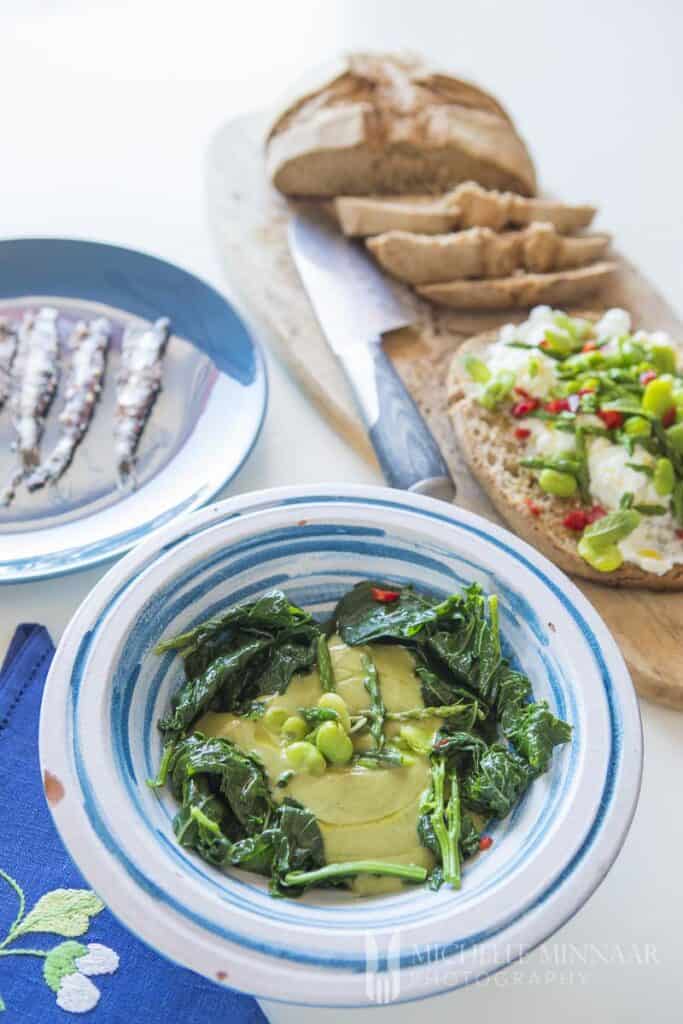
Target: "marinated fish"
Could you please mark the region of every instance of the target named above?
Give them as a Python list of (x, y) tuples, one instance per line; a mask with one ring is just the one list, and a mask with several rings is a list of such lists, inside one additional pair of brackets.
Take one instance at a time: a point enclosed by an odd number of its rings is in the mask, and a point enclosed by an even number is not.
[(124, 485), (131, 477), (136, 451), (146, 423), (161, 386), (163, 356), (170, 331), (170, 322), (168, 318), (160, 318), (150, 327), (132, 327), (127, 329), (123, 337), (120, 368), (117, 378), (117, 403), (114, 432), (117, 467), (120, 485)]
[(5, 490), (0, 493), (0, 504), (9, 504), (13, 498), (18, 484), (39, 463), (41, 439), (45, 420), (57, 388), (59, 369), (58, 357), (59, 353), (57, 326), (58, 310), (45, 306), (37, 313), (26, 313), (20, 326), (17, 354), (13, 364), (10, 386), (10, 407), (16, 435), (15, 449), (18, 455), (18, 463)]
[(0, 409), (4, 404), (10, 392), (11, 371), (16, 352), (17, 344), (16, 330), (4, 320), (0, 320)]
[(58, 480), (69, 465), (76, 449), (87, 431), (100, 395), (105, 368), (107, 351), (112, 326), (107, 318), (101, 317), (88, 323), (78, 322), (69, 340), (71, 359), (67, 381), (64, 407), (59, 417), (61, 428), (60, 435), (52, 452), (27, 478), (26, 485), (29, 490), (34, 490), (49, 482)]

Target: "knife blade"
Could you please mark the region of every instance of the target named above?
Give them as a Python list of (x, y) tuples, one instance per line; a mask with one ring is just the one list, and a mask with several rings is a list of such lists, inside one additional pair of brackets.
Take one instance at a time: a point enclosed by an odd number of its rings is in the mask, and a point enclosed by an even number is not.
[(412, 318), (390, 283), (370, 258), (362, 244), (344, 237), (329, 216), (319, 208), (302, 205), (290, 221), (288, 231), (290, 251), (325, 337), (341, 363), (349, 380), (384, 475), (391, 486), (451, 500), (456, 491), (448, 469), (431, 432), (382, 347), (382, 337), (386, 332), (410, 325)]

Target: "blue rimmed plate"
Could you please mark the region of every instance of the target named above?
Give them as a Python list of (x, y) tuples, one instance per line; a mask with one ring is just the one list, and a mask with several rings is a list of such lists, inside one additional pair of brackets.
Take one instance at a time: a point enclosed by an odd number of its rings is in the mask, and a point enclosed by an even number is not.
[[(49, 304), (58, 308), (60, 342), (63, 346), (75, 320), (105, 314), (114, 325), (103, 392), (92, 423), (67, 472), (57, 484), (31, 493), (20, 487), (12, 505), (0, 509), (0, 582), (28, 580), (75, 571), (121, 554), (151, 531), (181, 514), (206, 504), (237, 472), (256, 441), (266, 408), (267, 386), (262, 354), (230, 304), (209, 285), (177, 266), (136, 251), (94, 242), (52, 238), (0, 240), (0, 315), (17, 321), (25, 310)], [(122, 330), (131, 322), (150, 321), (164, 315), (171, 318), (172, 332), (164, 360), (162, 390), (146, 425), (138, 453), (136, 490), (121, 491), (117, 486), (112, 437), (116, 374)], [(0, 411), (0, 488), (14, 468), (11, 419), (6, 408)], [(57, 438), (65, 373), (47, 421), (42, 450), (48, 452)]]
[[(327, 486), (271, 490), (224, 502), (164, 528), (115, 566), (94, 589), (66, 631), (48, 678), (42, 712), (40, 741), (42, 770), (60, 780), (65, 795), (51, 808), (59, 831), (84, 875), (127, 926), (160, 952), (211, 978), (268, 999), (328, 1006), (362, 1006), (377, 999), (378, 979), (391, 977), (391, 996), (405, 1001), (465, 985), (528, 951), (554, 931), (581, 906), (602, 879), (621, 846), (635, 808), (641, 773), (641, 734), (637, 703), (625, 664), (604, 624), (571, 582), (538, 553), (506, 531), (460, 509), (439, 502), (383, 488)], [(370, 576), (415, 585), (443, 595), (474, 579), (499, 596), (504, 644), (531, 678), (535, 694), (573, 724), (573, 742), (555, 753), (551, 771), (536, 782), (510, 818), (495, 825), (493, 849), (467, 866), (461, 892), (412, 888), (397, 895), (361, 900), (340, 892), (311, 892), (299, 901), (271, 900), (262, 879), (244, 872), (220, 873), (177, 845), (172, 834), (173, 801), (145, 785), (159, 761), (161, 743), (154, 724), (179, 682), (181, 669), (172, 657), (157, 658), (151, 651), (159, 636), (181, 630), (219, 608), (278, 586), (315, 613), (324, 613), (356, 581)]]

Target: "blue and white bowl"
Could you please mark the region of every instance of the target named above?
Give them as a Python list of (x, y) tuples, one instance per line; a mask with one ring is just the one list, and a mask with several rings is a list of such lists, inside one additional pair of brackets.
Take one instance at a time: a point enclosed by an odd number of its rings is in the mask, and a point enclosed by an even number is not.
[[(391, 976), (392, 996), (408, 1001), (462, 986), (527, 952), (563, 924), (595, 890), (619, 851), (634, 812), (641, 775), (641, 731), (637, 704), (626, 666), (605, 625), (572, 583), (543, 557), (508, 532), (454, 506), (397, 491), (343, 485), (271, 490), (220, 503), (158, 531), (111, 570), (87, 598), (67, 629), (49, 674), (42, 711), (40, 745), (42, 770), (61, 782), (64, 794), (51, 808), (58, 828), (75, 862), (114, 913), (137, 935), (165, 955), (217, 981), (267, 999), (328, 1006), (362, 1006), (376, 1001), (378, 988)], [(271, 900), (263, 879), (237, 870), (224, 875), (177, 845), (172, 832), (173, 801), (146, 786), (158, 765), (161, 745), (155, 724), (180, 680), (181, 667), (170, 654), (159, 659), (151, 650), (160, 636), (180, 631), (223, 607), (279, 587), (312, 611), (324, 614), (355, 581), (371, 577), (407, 583), (444, 595), (473, 580), (499, 595), (505, 646), (532, 680), (534, 693), (573, 725), (573, 741), (555, 752), (551, 771), (536, 782), (511, 816), (493, 827), (494, 847), (466, 867), (461, 892), (413, 887), (398, 894), (362, 900), (334, 891), (311, 892), (299, 900)]]

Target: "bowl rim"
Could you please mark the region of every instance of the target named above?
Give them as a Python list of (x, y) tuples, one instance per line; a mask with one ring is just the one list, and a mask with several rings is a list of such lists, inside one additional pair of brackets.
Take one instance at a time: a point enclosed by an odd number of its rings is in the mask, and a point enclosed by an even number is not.
[[(107, 891), (93, 861), (103, 853), (91, 821), (87, 822), (93, 835), (84, 835), (76, 812), (79, 796), (69, 739), (49, 727), (70, 696), (71, 668), (79, 652), (81, 638), (94, 610), (103, 606), (161, 552), (190, 539), (194, 533), (244, 513), (314, 502), (354, 501), (361, 504), (388, 504), (407, 511), (422, 512), (454, 524), (471, 526), (527, 563), (540, 577), (561, 593), (565, 604), (581, 613), (582, 619), (589, 624), (602, 652), (611, 662), (611, 680), (618, 697), (630, 758), (620, 765), (620, 792), (610, 806), (609, 829), (601, 827), (594, 841), (600, 844), (600, 856), (584, 859), (573, 872), (573, 879), (563, 881), (564, 899), (561, 906), (546, 907), (547, 924), (526, 928), (532, 935), (531, 941), (518, 944), (506, 962), (491, 962), (457, 985), (438, 984), (400, 1001), (413, 1001), (458, 988), (503, 967), (545, 940), (574, 915), (602, 881), (621, 848), (637, 805), (642, 769), (642, 733), (636, 696), (624, 661), (606, 625), (574, 584), (543, 556), (508, 531), (475, 514), (437, 500), (381, 487), (330, 484), (274, 488), (250, 493), (209, 506), (158, 530), (113, 567), (87, 596), (68, 625), (54, 659), (45, 687), (40, 724), (40, 770), (72, 781), (59, 807), (50, 808), (64, 843), (86, 877), (97, 874), (100, 891), (116, 916), (158, 952), (187, 966), (171, 938), (161, 948), (138, 930), (135, 914), (120, 905), (114, 892)], [(330, 1002), (309, 1001), (307, 1005), (343, 1007), (373, 1005), (363, 1000), (345, 1001), (343, 973), (336, 984), (341, 991), (329, 994)], [(245, 990), (261, 999), (301, 1004), (302, 992), (269, 992), (266, 980), (265, 991)], [(215, 965), (230, 960), (225, 951), (204, 971), (209, 978), (223, 980)], [(294, 990), (304, 980), (293, 964), (291, 986)], [(516, 928), (524, 931), (524, 914)]]

